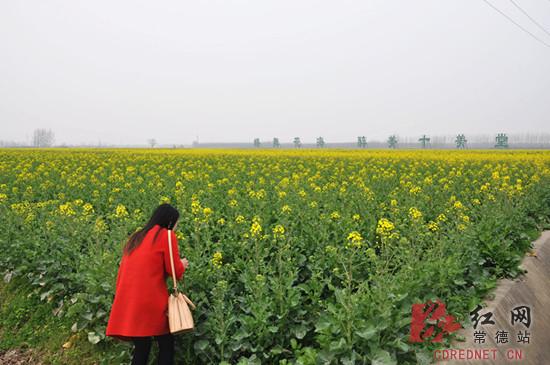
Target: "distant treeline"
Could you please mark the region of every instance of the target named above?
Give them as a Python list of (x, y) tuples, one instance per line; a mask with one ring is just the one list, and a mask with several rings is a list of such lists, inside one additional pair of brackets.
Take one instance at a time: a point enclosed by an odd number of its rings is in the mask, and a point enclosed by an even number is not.
[[(60, 148), (72, 147), (114, 148), (118, 147), (133, 148), (190, 148), (274, 148), (274, 140), (277, 140), (278, 148), (383, 148), (389, 148), (389, 135), (387, 140), (369, 140), (368, 136), (357, 136), (356, 141), (344, 142), (332, 142), (322, 137), (316, 137), (317, 142), (301, 142), (299, 137), (286, 141), (276, 138), (263, 141), (257, 138), (247, 142), (194, 142), (188, 145), (180, 144), (163, 144), (162, 141), (152, 144), (150, 140), (143, 144), (107, 144), (103, 143), (71, 144), (64, 143), (51, 146)], [(395, 148), (400, 149), (428, 148), (445, 149), (457, 149), (457, 135), (432, 135), (405, 136), (393, 135), (396, 141)], [(521, 149), (550, 149), (550, 133), (520, 133), (518, 134), (504, 134), (507, 142), (500, 148)], [(464, 148), (471, 149), (491, 149), (496, 148), (498, 134), (464, 134), (465, 139)], [(36, 145), (22, 142), (0, 140), (0, 147), (36, 147)], [(421, 138), (425, 138), (429, 142), (422, 143)]]

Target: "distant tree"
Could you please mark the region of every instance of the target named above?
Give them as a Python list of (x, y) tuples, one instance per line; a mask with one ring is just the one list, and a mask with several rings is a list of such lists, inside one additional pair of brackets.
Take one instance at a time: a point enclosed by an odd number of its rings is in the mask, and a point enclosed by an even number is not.
[(254, 141), (254, 146), (256, 147), (260, 147), (260, 142), (259, 138), (255, 138)]
[(0, 147), (16, 147), (23, 146), (26, 144), (19, 142), (11, 140), (13, 141), (11, 141), (0, 140)]
[(274, 139), (273, 137), (273, 147), (275, 148), (279, 148), (280, 146), (279, 140), (276, 136)]
[(322, 148), (326, 145), (325, 144), (323, 137), (318, 137), (317, 140), (316, 144), (318, 148)]
[(418, 140), (421, 144), (422, 148), (426, 148), (429, 144), (430, 140), (430, 138), (425, 135), (424, 135)]
[(51, 130), (41, 129), (35, 129), (33, 133), (33, 146), (36, 147), (50, 147), (53, 145), (55, 138), (54, 134)]
[(357, 146), (360, 148), (366, 148), (367, 146), (366, 137), (364, 136), (358, 136), (357, 139)]
[(390, 135), (388, 139), (388, 144), (389, 148), (391, 148), (395, 149), (397, 146), (398, 141), (397, 136), (393, 135)]
[(456, 147), (460, 149), (464, 149), (466, 146), (467, 140), (464, 134), (460, 134), (456, 136), (455, 144), (456, 142)]
[(293, 143), (295, 147), (295, 148), (299, 148), (303, 145), (302, 144), (300, 140), (300, 137), (295, 137)]
[(149, 141), (148, 142), (152, 149), (153, 148), (158, 144), (157, 143), (156, 139), (152, 138), (147, 140)]

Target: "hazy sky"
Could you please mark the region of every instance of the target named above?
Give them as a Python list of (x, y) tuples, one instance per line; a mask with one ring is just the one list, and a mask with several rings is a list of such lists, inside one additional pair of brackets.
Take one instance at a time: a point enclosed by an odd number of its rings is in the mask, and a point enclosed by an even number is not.
[[(355, 141), (357, 135), (366, 135), (368, 139), (385, 139), (390, 132), (403, 135), (463, 133), (530, 132), (550, 132), (550, 49), (532, 39), (481, 0), (413, 0), (312, 1), (300, 0), (199, 1), (60, 1), (0, 1), (0, 140), (29, 141), (34, 128), (52, 128), (58, 143), (108, 143), (127, 144), (146, 143), (148, 138), (156, 138), (159, 143), (191, 143), (198, 134), (200, 142), (252, 141), (255, 136), (267, 141), (276, 136), (284, 143), (299, 135), (307, 143), (322, 135), (326, 142)], [(534, 18), (550, 30), (550, 0), (515, 0)], [(507, 0), (489, 0), (549, 44), (550, 38)]]

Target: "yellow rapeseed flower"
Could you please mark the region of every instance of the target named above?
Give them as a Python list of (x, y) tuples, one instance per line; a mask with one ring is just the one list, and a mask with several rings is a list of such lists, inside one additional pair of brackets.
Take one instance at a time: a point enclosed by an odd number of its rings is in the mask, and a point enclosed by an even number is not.
[(213, 254), (211, 261), (214, 267), (218, 269), (222, 267), (223, 256), (221, 252), (217, 251)]
[(94, 229), (95, 232), (98, 233), (103, 233), (107, 231), (107, 225), (103, 219), (101, 218), (97, 218), (95, 222)]
[(250, 230), (250, 234), (254, 237), (256, 237), (260, 235), (262, 231), (262, 228), (260, 224), (256, 221), (252, 223)]
[(420, 219), (422, 217), (422, 213), (416, 208), (415, 207), (411, 207), (410, 209), (409, 207), (409, 215), (411, 219), (416, 220)]
[(330, 218), (333, 220), (336, 220), (340, 218), (340, 214), (336, 211), (335, 211), (330, 214)]
[(423, 190), (419, 187), (413, 187), (408, 191), (412, 194), (415, 195), (421, 192)]
[(66, 204), (61, 204), (59, 207), (59, 212), (63, 215), (68, 216), (72, 216), (76, 214), (76, 213), (73, 209), (70, 203), (64, 203)]
[(360, 248), (364, 245), (364, 240), (360, 233), (356, 231), (351, 231), (353, 232), (349, 233), (347, 238), (348, 242), (346, 244), (346, 248)]
[(197, 214), (199, 214), (201, 207), (200, 202), (196, 200), (192, 200), (191, 205), (192, 213), (196, 215)]
[(284, 236), (285, 232), (284, 226), (277, 224), (272, 230), (274, 237), (275, 237), (279, 238)]
[(392, 232), (395, 228), (394, 224), (392, 222), (385, 218), (381, 218), (378, 222), (376, 230), (376, 233), (383, 237), (388, 237)]
[(118, 218), (128, 217), (128, 212), (126, 208), (123, 204), (118, 204), (116, 208), (115, 216)]
[(435, 221), (430, 221), (427, 225), (429, 230), (433, 232), (434, 232), (439, 230), (439, 226), (438, 223), (434, 222)]
[(445, 214), (442, 213), (438, 215), (436, 219), (439, 222), (446, 222), (447, 220), (447, 216), (446, 218)]
[(93, 206), (89, 203), (85, 203), (83, 206), (83, 211), (84, 215), (89, 215), (94, 213), (94, 211)]

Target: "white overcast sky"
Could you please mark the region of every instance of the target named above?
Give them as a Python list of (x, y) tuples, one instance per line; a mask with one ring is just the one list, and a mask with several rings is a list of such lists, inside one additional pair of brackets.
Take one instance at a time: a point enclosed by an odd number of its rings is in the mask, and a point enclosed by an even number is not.
[[(550, 132), (550, 50), (520, 30), (481, 0), (372, 0), (350, 1), (295, 0), (203, 1), (6, 0), (0, 2), (0, 140), (29, 141), (34, 128), (51, 128), (56, 134), (56, 143), (92, 143), (141, 144), (154, 137), (160, 143), (191, 143), (198, 134), (201, 142), (251, 141), (257, 136), (263, 141), (276, 137), (287, 143), (296, 135), (307, 143), (322, 135), (327, 142), (355, 141), (357, 135), (366, 135), (368, 139), (385, 139), (389, 133), (414, 136), (421, 134)], [(550, 38), (507, 0), (489, 0), (549, 45)], [(546, 28), (550, 31), (550, 0), (514, 0)]]

